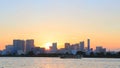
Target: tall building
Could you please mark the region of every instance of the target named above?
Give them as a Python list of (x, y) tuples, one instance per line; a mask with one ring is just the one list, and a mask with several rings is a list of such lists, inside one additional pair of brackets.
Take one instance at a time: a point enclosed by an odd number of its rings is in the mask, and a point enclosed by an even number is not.
[(27, 40), (26, 41), (26, 53), (32, 51), (34, 48), (34, 40), (33, 39), (29, 39)]
[(65, 43), (65, 48), (64, 52), (67, 53), (71, 53), (71, 48), (70, 43)]
[(87, 40), (88, 52), (90, 51), (90, 39)]
[(53, 43), (52, 45), (53, 51), (57, 51), (57, 43)]
[(78, 51), (80, 47), (79, 44), (80, 43), (76, 43), (75, 45), (74, 43), (74, 50), (77, 50)]
[(56, 53), (57, 51), (57, 43), (52, 43), (52, 46), (50, 47), (51, 51), (51, 53)]
[(20, 50), (24, 52), (25, 50), (25, 41), (23, 40), (18, 40), (20, 39), (16, 40), (13, 40), (13, 43), (14, 49), (16, 52)]
[(65, 43), (65, 49), (68, 50), (70, 49), (70, 43)]
[(84, 49), (84, 41), (80, 42), (80, 51), (84, 51), (82, 52), (86, 51)]

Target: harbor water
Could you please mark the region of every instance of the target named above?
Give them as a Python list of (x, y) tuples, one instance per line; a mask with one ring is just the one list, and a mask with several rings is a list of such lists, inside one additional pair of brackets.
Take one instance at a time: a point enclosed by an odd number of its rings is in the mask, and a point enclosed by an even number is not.
[(74, 59), (63, 59), (57, 58), (41, 57), (0, 57), (0, 68), (120, 68), (120, 59), (118, 58), (119, 59), (111, 58), (90, 58)]

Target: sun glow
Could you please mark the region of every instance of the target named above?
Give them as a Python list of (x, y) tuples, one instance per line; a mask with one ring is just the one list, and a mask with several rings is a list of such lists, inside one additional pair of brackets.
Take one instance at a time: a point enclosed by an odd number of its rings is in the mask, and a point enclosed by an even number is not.
[(49, 50), (51, 45), (53, 45), (49, 42), (48, 41), (45, 45), (45, 49)]

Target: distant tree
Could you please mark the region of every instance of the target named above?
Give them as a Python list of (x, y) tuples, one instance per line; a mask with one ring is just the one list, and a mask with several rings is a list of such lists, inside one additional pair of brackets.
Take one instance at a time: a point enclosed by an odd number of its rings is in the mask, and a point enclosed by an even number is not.
[(91, 52), (90, 55), (92, 57), (96, 56), (95, 55), (94, 52)]
[(32, 56), (34, 55), (33, 51), (31, 51), (27, 53), (27, 55)]
[(81, 51), (77, 51), (76, 55), (83, 55), (85, 53)]
[(105, 56), (104, 52), (99, 52), (101, 53), (96, 53), (96, 56), (100, 57), (104, 57)]
[(19, 56), (24, 56), (26, 54), (22, 54)]
[(120, 58), (120, 52), (117, 52), (117, 53), (116, 57)]
[(120, 52), (118, 52), (118, 55), (120, 55)]
[(64, 54), (69, 55), (69, 53), (67, 52)]
[(113, 57), (112, 53), (111, 52), (107, 52), (106, 55), (106, 57)]

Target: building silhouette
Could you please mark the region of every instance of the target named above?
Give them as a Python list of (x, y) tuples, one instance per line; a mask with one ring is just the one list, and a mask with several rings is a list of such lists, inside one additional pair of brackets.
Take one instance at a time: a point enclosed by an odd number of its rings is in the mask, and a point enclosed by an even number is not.
[(104, 48), (101, 46), (96, 46), (96, 48), (95, 52), (98, 53), (102, 53), (100, 52), (105, 53), (106, 52), (106, 48)]
[(6, 50), (5, 48), (6, 54), (13, 54), (14, 52), (14, 46), (12, 45), (6, 45)]
[(65, 46), (64, 50), (65, 48), (64, 52), (67, 53), (71, 53), (71, 47), (70, 43), (65, 43), (64, 46)]
[(65, 43), (65, 48), (66, 50), (70, 50), (70, 43)]
[(57, 51), (57, 43), (52, 43), (52, 46), (50, 48), (50, 53), (56, 53)]
[(33, 50), (34, 48), (34, 40), (33, 39), (30, 39), (26, 40), (26, 53), (27, 53)]
[(84, 48), (84, 41), (83, 41), (81, 42), (80, 43), (80, 51), (84, 52), (85, 51)]
[(88, 49), (87, 50), (89, 53), (90, 49), (90, 39), (88, 39), (87, 42)]
[(20, 52), (24, 52), (25, 50), (25, 41), (23, 40), (18, 40), (20, 39), (16, 40), (13, 40), (13, 43), (14, 49), (16, 53)]
[(0, 54), (3, 55), (23, 55), (27, 54), (25, 55), (33, 54), (37, 55), (47, 53), (45, 54), (49, 53), (54, 54), (54, 53), (59, 54), (74, 54), (75, 56), (76, 53), (81, 51), (85, 53), (85, 55), (89, 55), (88, 56), (92, 54), (93, 53), (97, 53), (95, 54), (102, 53), (106, 54), (106, 48), (103, 48), (102, 46), (98, 46), (97, 45), (96, 50), (93, 51), (93, 48), (90, 48), (90, 39), (87, 39), (87, 47), (85, 47), (85, 45), (84, 41), (80, 41), (80, 43), (76, 43), (71, 45), (70, 43), (66, 43), (64, 44), (64, 48), (58, 49), (57, 48), (57, 43), (55, 42), (56, 43), (52, 43), (52, 47), (51, 45), (49, 50), (45, 50), (45, 48), (37, 47), (35, 47), (34, 43), (34, 39), (29, 39), (25, 41), (24, 40), (16, 39), (14, 41), (13, 39), (13, 44), (11, 45), (6, 45), (6, 48), (2, 51), (0, 51)]

